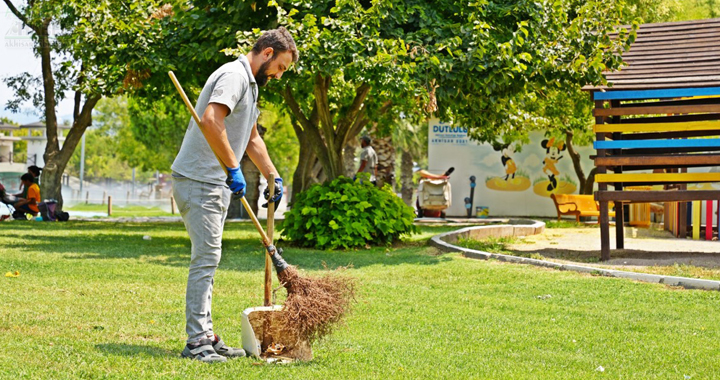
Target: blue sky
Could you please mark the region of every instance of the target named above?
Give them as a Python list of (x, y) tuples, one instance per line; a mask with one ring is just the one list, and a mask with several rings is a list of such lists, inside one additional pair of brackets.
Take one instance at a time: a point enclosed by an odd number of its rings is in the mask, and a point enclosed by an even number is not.
[[(27, 27), (23, 29), (22, 25), (6, 6), (4, 2), (0, 2), (0, 79), (26, 72), (39, 77), (41, 76), (41, 64), (40, 59), (34, 56), (32, 48), (32, 41)], [(5, 109), (6, 102), (14, 97), (14, 92), (5, 83), (0, 81), (0, 117), (7, 117), (16, 122), (23, 124), (34, 122), (41, 119), (40, 110), (34, 109), (31, 103), (23, 104), (23, 112), (14, 114)], [(71, 119), (73, 106), (71, 100), (67, 98), (59, 104), (57, 113), (60, 121)], [(16, 6), (21, 2), (15, 1)]]

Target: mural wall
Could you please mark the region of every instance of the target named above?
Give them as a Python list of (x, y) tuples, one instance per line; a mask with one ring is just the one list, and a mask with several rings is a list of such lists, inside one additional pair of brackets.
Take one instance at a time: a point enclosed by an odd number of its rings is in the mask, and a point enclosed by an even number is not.
[[(474, 217), (479, 207), (490, 216), (556, 216), (555, 208), (549, 194), (556, 193), (569, 194), (578, 192), (578, 180), (564, 142), (545, 137), (543, 132), (534, 132), (530, 134), (530, 143), (519, 146), (515, 144), (494, 147), (489, 144), (479, 144), (469, 139), (466, 128), (453, 126), (433, 118), (429, 123), (429, 171), (440, 175), (450, 167), (456, 168), (450, 179), (453, 201), (452, 205), (446, 212), (448, 216), (465, 217), (469, 207)], [(583, 170), (587, 173), (592, 169), (593, 163), (589, 156), (595, 153), (591, 146), (574, 147), (581, 154)], [(472, 205), (466, 201), (472, 197)]]

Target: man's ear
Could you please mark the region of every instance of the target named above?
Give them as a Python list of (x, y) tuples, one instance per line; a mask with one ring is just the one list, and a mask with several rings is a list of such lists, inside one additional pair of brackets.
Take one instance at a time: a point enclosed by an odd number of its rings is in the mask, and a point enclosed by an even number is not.
[(267, 61), (271, 60), (274, 54), (274, 50), (272, 47), (268, 47), (264, 49), (262, 53), (266, 61)]

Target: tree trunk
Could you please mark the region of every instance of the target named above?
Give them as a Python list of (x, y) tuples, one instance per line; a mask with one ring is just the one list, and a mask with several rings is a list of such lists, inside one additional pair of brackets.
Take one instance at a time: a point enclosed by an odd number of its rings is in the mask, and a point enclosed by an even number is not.
[(296, 122), (293, 122), (293, 126), (300, 145), (298, 163), (293, 176), (292, 193), (289, 199), (291, 203), (297, 193), (298, 194), (307, 189), (314, 184), (322, 182), (326, 179), (322, 164), (319, 160), (312, 146), (312, 143), (305, 133)]
[[(349, 142), (354, 139), (370, 121), (363, 106), (372, 87), (364, 83), (356, 88), (356, 94), (351, 104), (337, 119), (331, 111), (328, 96), (331, 81), (331, 77), (323, 77), (317, 74), (313, 91), (314, 101), (311, 112), (307, 115), (296, 100), (291, 87), (286, 86), (281, 95), (295, 120), (293, 125), (299, 140), (306, 139), (317, 160), (322, 166), (322, 172), (325, 178), (332, 180), (346, 173), (347, 167), (344, 158), (344, 150)], [(387, 112), (392, 106), (392, 102), (387, 101), (377, 110), (377, 115), (381, 115)], [(299, 192), (298, 188), (293, 190)], [(303, 165), (299, 164), (299, 168)]]
[(597, 171), (597, 167), (593, 167), (589, 173), (584, 186), (582, 189), (582, 194), (590, 195), (593, 194), (593, 190), (595, 182), (595, 176)]
[(402, 199), (408, 206), (412, 206), (412, 200), (414, 189), (412, 181), (413, 175), (412, 168), (413, 170), (413, 160), (411, 154), (407, 150), (403, 150), (401, 156), (401, 186)]
[[(45, 163), (41, 179), (41, 199), (53, 199), (57, 201), (56, 210), (61, 212), (63, 208), (62, 187), (62, 177), (66, 166), (86, 129), (91, 123), (92, 111), (102, 96), (96, 94), (85, 95), (85, 102), (81, 103), (83, 95), (77, 90), (74, 98), (74, 107), (72, 127), (65, 138), (62, 148), (60, 148), (59, 141), (56, 110), (56, 94), (51, 55), (51, 44), (49, 38), (49, 25), (54, 21), (50, 18), (45, 18), (38, 24), (34, 24), (16, 9), (11, 2), (5, 1), (11, 12), (34, 31), (38, 39), (38, 45), (35, 52), (41, 57), (41, 67), (43, 79), (43, 94), (47, 144), (43, 156)], [(84, 67), (81, 63), (78, 78), (78, 84), (82, 84)]]
[(583, 194), (586, 186), (586, 177), (582, 168), (581, 163), (581, 156), (574, 148), (572, 141), (574, 135), (572, 131), (566, 131), (566, 137), (565, 141), (568, 153), (570, 155), (573, 165), (573, 167), (578, 178), (579, 182), (578, 190)]
[(394, 178), (395, 176), (395, 149), (392, 142), (392, 136), (373, 139), (372, 145), (378, 156), (377, 174), (378, 186), (382, 187), (386, 183), (391, 185), (391, 187), (395, 188)]
[(356, 165), (356, 153), (359, 146), (357, 139), (349, 139), (344, 149), (344, 155), (343, 153), (344, 161), (344, 176), (351, 178), (357, 173), (358, 168)]

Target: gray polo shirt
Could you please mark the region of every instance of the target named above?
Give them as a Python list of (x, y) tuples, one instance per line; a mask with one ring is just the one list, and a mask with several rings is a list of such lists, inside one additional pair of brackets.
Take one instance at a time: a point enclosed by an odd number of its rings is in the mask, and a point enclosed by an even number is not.
[[(258, 88), (246, 56), (241, 56), (238, 60), (225, 64), (218, 69), (209, 77), (200, 94), (195, 107), (196, 112), (202, 117), (209, 103), (217, 103), (226, 105), (231, 111), (224, 119), (228, 140), (239, 162), (243, 156), (249, 140), (251, 132), (260, 112), (257, 107)], [(221, 185), (225, 185), (226, 175), (199, 128), (191, 116), (190, 121), (179, 152), (171, 168), (175, 175), (186, 177), (197, 181)]]

